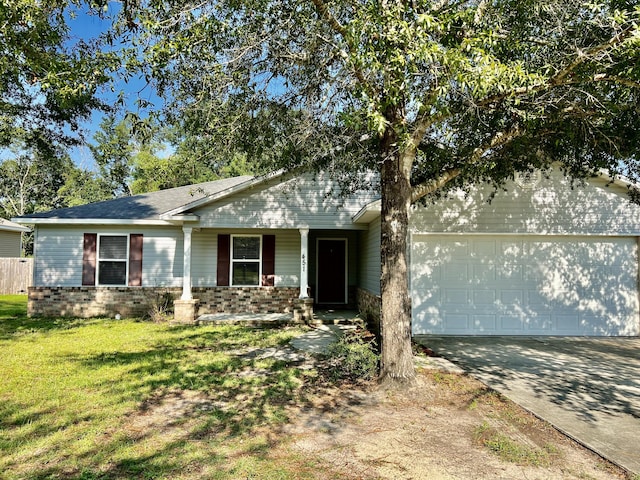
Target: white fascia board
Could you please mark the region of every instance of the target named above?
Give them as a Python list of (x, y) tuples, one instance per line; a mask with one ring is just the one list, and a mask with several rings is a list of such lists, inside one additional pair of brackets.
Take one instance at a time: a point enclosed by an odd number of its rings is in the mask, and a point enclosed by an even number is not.
[(352, 223), (369, 223), (379, 216), (381, 212), (381, 199), (379, 199), (369, 203), (363, 207), (352, 218)]
[(175, 224), (168, 221), (160, 220), (132, 219), (72, 219), (50, 218), (29, 218), (28, 217), (18, 219), (20, 223), (26, 224), (43, 225), (114, 225), (165, 226), (174, 226)]
[(631, 180), (623, 176), (612, 177), (607, 170), (600, 170), (599, 175), (602, 178), (613, 183), (614, 184), (625, 188), (629, 188), (629, 187), (640, 190), (640, 185), (631, 181)]
[[(0, 230), (4, 231), (19, 232), (24, 233), (29, 232), (32, 230), (30, 228), (25, 226), (19, 225), (9, 225), (2, 223), (0, 223)], [(16, 224), (15, 219), (10, 220)]]
[(194, 201), (190, 203), (166, 212), (160, 215), (161, 219), (166, 220), (189, 210), (200, 207), (242, 191), (283, 175), (284, 171), (279, 171), (274, 173), (254, 178), (246, 181), (234, 186), (211, 195)]
[(200, 216), (193, 214), (186, 214), (174, 215), (165, 217), (163, 213), (162, 218), (169, 222), (182, 224), (186, 222), (200, 222)]

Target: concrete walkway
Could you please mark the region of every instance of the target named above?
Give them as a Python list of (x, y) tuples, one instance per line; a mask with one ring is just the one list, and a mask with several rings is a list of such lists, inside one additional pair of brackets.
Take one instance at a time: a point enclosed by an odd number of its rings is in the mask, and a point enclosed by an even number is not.
[(290, 343), (294, 349), (314, 354), (319, 354), (326, 353), (329, 346), (339, 340), (346, 330), (355, 328), (354, 326), (344, 325), (320, 325), (292, 340)]
[(633, 473), (640, 474), (640, 338), (486, 337), (438, 337), (426, 336), (418, 340), (437, 353), (461, 366), (470, 374), (538, 416), (544, 419), (569, 436), (606, 458)]

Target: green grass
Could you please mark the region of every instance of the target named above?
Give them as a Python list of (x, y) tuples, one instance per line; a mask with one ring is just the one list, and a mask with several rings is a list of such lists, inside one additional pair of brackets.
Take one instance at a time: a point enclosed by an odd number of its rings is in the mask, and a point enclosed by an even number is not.
[(542, 448), (516, 440), (503, 433), (497, 431), (487, 423), (485, 422), (475, 429), (474, 435), (477, 442), (483, 445), (500, 457), (504, 461), (514, 463), (520, 465), (543, 466), (548, 466), (551, 462), (552, 457), (557, 456), (559, 452), (555, 446), (550, 444), (545, 444)]
[(305, 402), (302, 387), (310, 375), (275, 360), (238, 355), (238, 351), (248, 348), (265, 348), (286, 344), (299, 329), (257, 329), (238, 327), (173, 326), (129, 319), (124, 320), (30, 319), (26, 317), (26, 297), (0, 295), (0, 479), (50, 479), (175, 478), (312, 478), (312, 467), (303, 467), (309, 459), (273, 457), (270, 452), (282, 439), (271, 434), (287, 419), (287, 406)]

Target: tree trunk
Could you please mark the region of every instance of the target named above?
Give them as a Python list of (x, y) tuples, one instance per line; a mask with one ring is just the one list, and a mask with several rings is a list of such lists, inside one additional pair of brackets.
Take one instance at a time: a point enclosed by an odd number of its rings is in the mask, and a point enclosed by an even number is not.
[(408, 287), (407, 243), (409, 210), (411, 202), (410, 163), (406, 161), (405, 156), (396, 149), (394, 143), (388, 142), (389, 147), (383, 161), (381, 171), (381, 268), (381, 298), (382, 302), (380, 323), (381, 335), (381, 366), (380, 381), (391, 384), (410, 383), (415, 379), (415, 375), (411, 339), (411, 304)]

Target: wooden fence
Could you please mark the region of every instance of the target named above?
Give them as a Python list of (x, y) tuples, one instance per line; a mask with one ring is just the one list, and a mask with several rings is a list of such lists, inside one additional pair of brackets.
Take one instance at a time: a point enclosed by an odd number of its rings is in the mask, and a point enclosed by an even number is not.
[(33, 258), (0, 258), (0, 294), (27, 294), (27, 289), (32, 283), (32, 274)]

